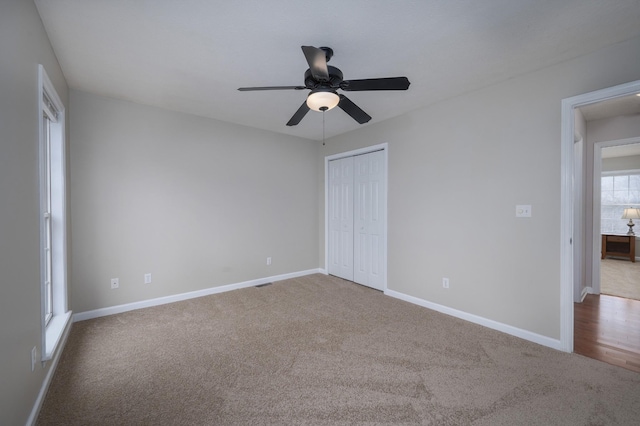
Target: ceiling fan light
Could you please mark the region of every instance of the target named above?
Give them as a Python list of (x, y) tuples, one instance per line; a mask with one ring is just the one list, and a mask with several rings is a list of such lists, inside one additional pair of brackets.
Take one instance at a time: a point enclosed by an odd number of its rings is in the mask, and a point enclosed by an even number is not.
[(313, 91), (308, 95), (307, 102), (307, 106), (314, 111), (318, 111), (329, 110), (337, 106), (340, 100), (339, 96), (335, 92), (331, 91)]

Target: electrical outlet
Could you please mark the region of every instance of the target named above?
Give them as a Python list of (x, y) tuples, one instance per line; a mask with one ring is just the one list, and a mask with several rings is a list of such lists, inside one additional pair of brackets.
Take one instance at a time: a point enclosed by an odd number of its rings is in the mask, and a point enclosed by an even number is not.
[(449, 278), (443, 277), (442, 280), (442, 284), (443, 288), (448, 289), (449, 287)]
[(144, 283), (147, 284), (148, 284), (152, 282), (152, 275), (151, 273), (148, 273), (144, 274)]
[(34, 346), (31, 351), (31, 370), (32, 372), (36, 369), (35, 368), (37, 357), (37, 350), (35, 346)]
[(266, 260), (266, 265), (271, 265), (272, 263), (272, 259), (271, 257), (267, 257)]
[(115, 289), (119, 288), (119, 279), (117, 278), (112, 278), (111, 281), (111, 289)]

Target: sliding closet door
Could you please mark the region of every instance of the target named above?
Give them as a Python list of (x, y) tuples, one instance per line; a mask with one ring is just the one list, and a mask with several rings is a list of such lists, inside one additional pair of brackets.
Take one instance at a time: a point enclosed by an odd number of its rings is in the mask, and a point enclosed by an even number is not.
[(352, 157), (329, 161), (329, 274), (353, 281), (354, 272), (353, 261), (353, 186), (354, 182), (353, 171), (354, 157)]
[(354, 157), (354, 273), (354, 282), (381, 290), (383, 290), (384, 282), (383, 278), (384, 264), (384, 212), (385, 198), (384, 182), (385, 165), (383, 150)]

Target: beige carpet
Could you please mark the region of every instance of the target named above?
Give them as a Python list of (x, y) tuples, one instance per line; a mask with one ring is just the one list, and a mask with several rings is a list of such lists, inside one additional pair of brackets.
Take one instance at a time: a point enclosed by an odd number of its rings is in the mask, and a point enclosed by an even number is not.
[(637, 425), (640, 418), (640, 374), (574, 354), (563, 353), (389, 297), (370, 289), (332, 277), (313, 275), (258, 288), (251, 288), (75, 323), (36, 424), (40, 425), (472, 425)]
[(601, 261), (601, 293), (604, 294), (640, 300), (640, 261), (631, 262), (627, 259), (606, 258)]

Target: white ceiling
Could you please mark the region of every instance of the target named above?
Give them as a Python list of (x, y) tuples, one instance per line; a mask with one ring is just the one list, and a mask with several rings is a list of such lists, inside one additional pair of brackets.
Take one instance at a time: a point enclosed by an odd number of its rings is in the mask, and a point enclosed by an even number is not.
[[(351, 92), (346, 94), (378, 122), (460, 94), (573, 58), (640, 34), (640, 0), (403, 0), (328, 0), (318, 1), (296, 0), (34, 0), (70, 88), (316, 140), (322, 138), (322, 114), (310, 111), (298, 126), (288, 128), (285, 124), (305, 99), (307, 91), (238, 92), (240, 86), (303, 85), (303, 74), (307, 67), (300, 45), (333, 47), (335, 54), (330, 64), (341, 69), (346, 79), (407, 76), (412, 84), (407, 92)], [(362, 127), (337, 108), (325, 114), (327, 138)]]

